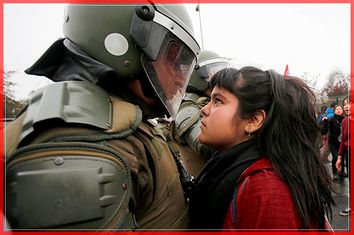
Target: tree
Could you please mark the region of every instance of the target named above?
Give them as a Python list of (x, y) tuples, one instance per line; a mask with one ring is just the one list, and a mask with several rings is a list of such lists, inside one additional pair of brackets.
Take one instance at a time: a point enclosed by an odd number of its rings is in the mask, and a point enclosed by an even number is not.
[(304, 72), (300, 77), (305, 81), (306, 81), (308, 85), (312, 90), (314, 92), (318, 104), (322, 104), (326, 102), (326, 96), (320, 91), (322, 90), (318, 88), (318, 83), (321, 78), (321, 74), (313, 74), (306, 72)]
[(313, 89), (313, 90), (317, 90), (318, 92), (317, 84), (318, 86), (318, 82), (321, 76), (320, 74), (311, 74), (307, 72), (304, 72), (300, 77), (308, 83), (309, 87)]
[(13, 70), (5, 70), (4, 73), (4, 85), (5, 97), (14, 98), (14, 91), (13, 89), (15, 85), (15, 83), (10, 80), (11, 76), (17, 72)]
[(5, 70), (3, 71), (4, 77), (4, 89), (1, 90), (3, 96), (5, 101), (4, 112), (5, 119), (6, 118), (14, 118), (24, 106), (26, 102), (26, 101), (17, 101), (14, 95), (14, 91), (16, 84), (16, 83), (11, 80), (12, 76), (17, 72), (13, 70)]
[(332, 71), (328, 77), (327, 82), (321, 91), (322, 94), (326, 94), (329, 99), (332, 100), (337, 100), (340, 98), (342, 98), (348, 94), (350, 83), (350, 75), (348, 74), (344, 74), (341, 70), (335, 69), (337, 70)]

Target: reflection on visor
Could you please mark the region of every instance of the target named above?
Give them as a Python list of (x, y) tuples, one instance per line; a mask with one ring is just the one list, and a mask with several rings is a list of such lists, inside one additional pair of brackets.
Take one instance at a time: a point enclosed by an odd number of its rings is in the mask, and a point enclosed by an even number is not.
[(230, 67), (230, 64), (228, 62), (224, 61), (220, 62), (217, 62), (209, 64), (207, 64), (201, 67), (198, 71), (198, 75), (203, 78), (204, 78), (208, 81), (210, 80), (213, 75), (222, 69), (229, 67)]
[(147, 57), (143, 56), (142, 61), (144, 69), (148, 76), (149, 80), (154, 88), (160, 99), (165, 106), (171, 116), (175, 117), (189, 81), (189, 78), (193, 70), (196, 60), (196, 58), (189, 48), (171, 34), (167, 36), (157, 58), (155, 61), (148, 61)]
[(189, 78), (191, 67), (194, 57), (188, 50), (185, 50), (185, 48), (175, 41), (171, 41), (168, 46), (164, 62), (166, 70), (167, 70), (169, 74), (168, 75), (173, 78), (176, 85), (179, 89), (183, 89), (183, 86), (186, 84), (185, 80)]

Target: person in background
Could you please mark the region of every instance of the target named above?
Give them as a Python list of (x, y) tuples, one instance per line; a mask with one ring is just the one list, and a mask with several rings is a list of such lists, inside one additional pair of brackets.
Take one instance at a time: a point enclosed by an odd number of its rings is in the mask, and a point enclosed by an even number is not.
[(13, 122), (6, 127), (6, 215), (12, 229), (38, 230), (108, 230), (189, 229), (188, 202), (181, 183), (177, 163), (164, 139), (147, 120), (151, 118), (168, 116), (175, 117), (197, 59), (200, 49), (193, 33), (193, 24), (184, 5), (180, 4), (168, 5), (149, 3), (137, 5), (103, 5), (69, 4), (65, 11), (63, 26), (65, 38), (57, 40), (26, 73), (46, 77), (55, 82), (36, 93), (25, 111)]
[[(336, 167), (338, 171), (339, 172), (343, 175), (347, 174), (349, 180), (351, 178), (349, 177), (350, 171), (350, 159), (349, 131), (349, 122), (351, 118), (350, 107), (351, 106), (350, 101), (348, 96), (343, 99), (343, 106), (346, 117), (342, 120), (341, 131), (341, 143), (339, 148), (337, 161), (336, 163)], [(352, 208), (348, 207), (339, 213), (343, 216), (347, 216), (351, 213), (351, 209)], [(346, 171), (347, 173), (344, 172), (344, 168), (343, 165), (345, 165)], [(344, 164), (342, 163), (345, 162)]]
[(325, 114), (322, 119), (322, 123), (323, 123), (321, 131), (322, 137), (322, 141), (321, 154), (322, 158), (325, 162), (329, 162), (328, 158), (330, 151), (329, 147), (328, 146), (328, 122), (334, 115), (334, 108), (336, 104), (334, 101), (333, 103), (331, 103), (330, 107), (326, 108)]
[(325, 112), (326, 114), (327, 119), (331, 119), (334, 115), (334, 109), (337, 104), (334, 102), (333, 102), (329, 105), (331, 106), (327, 108)]
[[(333, 179), (337, 179), (338, 177), (336, 166), (337, 158), (339, 148), (341, 141), (340, 143), (339, 137), (341, 133), (341, 126), (343, 118), (343, 109), (340, 105), (336, 105), (334, 108), (334, 115), (331, 119), (327, 119), (323, 122), (328, 126), (328, 146), (330, 150), (332, 157), (332, 162), (331, 166), (332, 166)], [(340, 180), (342, 180), (342, 175), (340, 175)]]
[(239, 70), (232, 68), (227, 68), (219, 71), (211, 78), (210, 85), (212, 90), (211, 101), (201, 110), (202, 116), (199, 139), (200, 142), (217, 151), (202, 170), (196, 181), (196, 189), (190, 201), (192, 228), (198, 229), (275, 230), (298, 230), (309, 229), (314, 230), (329, 229), (329, 225), (326, 215), (331, 213), (330, 206), (334, 204), (332, 193), (332, 181), (320, 156), (319, 145), (320, 135), (316, 121), (314, 105), (316, 100), (312, 91), (301, 79), (291, 76), (282, 76), (271, 70), (263, 71), (254, 67), (244, 67)]
[[(320, 112), (317, 116), (316, 121), (320, 129), (321, 135), (321, 142), (320, 147), (321, 145), (320, 153), (321, 151), (321, 156), (325, 155), (325, 154), (323, 153), (328, 152), (328, 126), (325, 121), (326, 119), (326, 114), (325, 112), (327, 108), (326, 106), (321, 106), (321, 108)], [(326, 160), (328, 158), (323, 158), (323, 160)], [(326, 156), (328, 156), (328, 154), (326, 154)]]
[(326, 115), (325, 112), (327, 108), (325, 105), (322, 105), (320, 108), (320, 110), (317, 115), (316, 117), (316, 121), (319, 125), (321, 122), (323, 117)]
[(201, 170), (214, 151), (207, 147), (199, 143), (198, 137), (200, 130), (200, 109), (206, 105), (210, 100), (210, 95), (211, 91), (208, 85), (209, 80), (218, 70), (231, 66), (229, 62), (218, 54), (209, 50), (201, 50), (198, 60), (187, 87), (187, 92), (183, 100), (179, 110), (176, 116), (176, 119), (171, 128), (171, 136), (177, 145), (178, 150), (186, 167), (190, 174), (197, 178)]

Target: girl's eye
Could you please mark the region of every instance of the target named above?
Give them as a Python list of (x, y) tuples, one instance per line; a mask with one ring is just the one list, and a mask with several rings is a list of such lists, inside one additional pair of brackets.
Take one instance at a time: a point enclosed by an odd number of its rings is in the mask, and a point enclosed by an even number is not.
[(222, 102), (220, 99), (216, 98), (215, 99), (215, 103), (217, 104), (221, 104)]

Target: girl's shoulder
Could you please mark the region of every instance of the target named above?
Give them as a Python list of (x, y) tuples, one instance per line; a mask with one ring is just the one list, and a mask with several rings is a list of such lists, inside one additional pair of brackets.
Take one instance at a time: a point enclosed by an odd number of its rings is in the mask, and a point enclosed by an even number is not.
[(246, 169), (241, 175), (239, 179), (239, 181), (241, 181), (245, 179), (247, 177), (256, 175), (266, 171), (274, 171), (273, 167), (269, 158), (265, 156), (263, 156)]
[(262, 157), (262, 158), (255, 162), (242, 173), (238, 181), (240, 186), (245, 187), (249, 183), (248, 187), (257, 188), (257, 190), (263, 190), (268, 191), (269, 187), (273, 187), (287, 191), (288, 187), (287, 185), (275, 171), (272, 165), (270, 160), (266, 157)]
[(280, 178), (273, 168), (269, 159), (267, 158), (262, 158), (246, 169), (241, 176), (242, 180), (238, 183), (237, 192), (235, 196), (235, 205), (237, 216), (238, 226), (241, 228), (258, 228), (262, 229), (293, 228), (300, 228), (300, 218), (297, 212), (288, 184)]
[(264, 157), (257, 161), (244, 171), (241, 175), (238, 182), (238, 193), (246, 193), (251, 192), (256, 197), (269, 198), (270, 200), (275, 196), (271, 195), (275, 192), (280, 195), (286, 196), (287, 198), (291, 198), (291, 194), (289, 186), (281, 177), (277, 174), (268, 158)]

